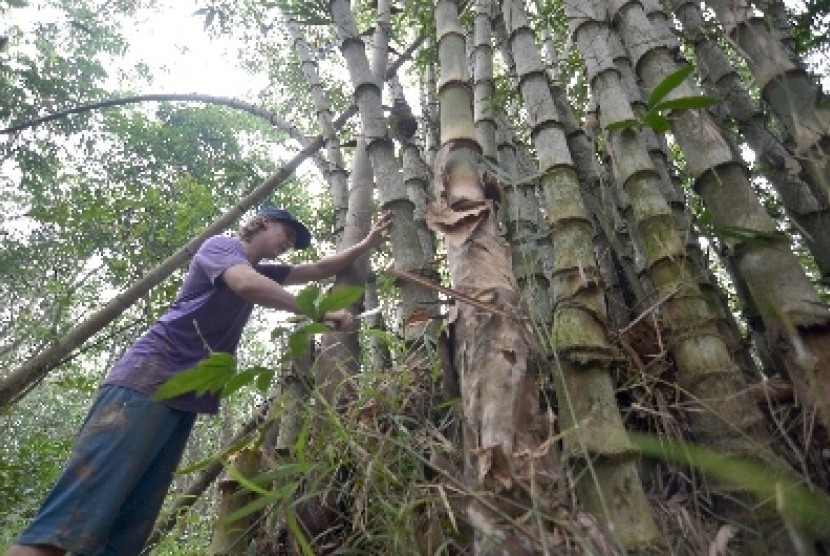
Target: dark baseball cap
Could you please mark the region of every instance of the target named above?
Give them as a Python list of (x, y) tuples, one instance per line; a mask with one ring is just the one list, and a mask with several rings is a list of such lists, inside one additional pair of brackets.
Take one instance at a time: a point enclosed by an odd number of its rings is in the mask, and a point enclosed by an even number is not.
[(258, 211), (258, 216), (263, 216), (267, 217), (272, 221), (284, 222), (292, 226), (296, 233), (296, 240), (294, 245), (295, 249), (304, 249), (310, 246), (311, 240), (311, 234), (304, 224), (295, 219), (293, 215), (288, 211), (284, 209), (270, 206), (264, 206)]

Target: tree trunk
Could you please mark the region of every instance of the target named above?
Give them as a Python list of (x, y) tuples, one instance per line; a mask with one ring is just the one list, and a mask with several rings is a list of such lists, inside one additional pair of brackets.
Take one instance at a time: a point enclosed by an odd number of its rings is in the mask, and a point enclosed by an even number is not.
[[(687, 414), (693, 431), (699, 441), (719, 452), (732, 453), (761, 461), (774, 470), (786, 473), (788, 467), (769, 451), (770, 440), (763, 426), (760, 412), (748, 396), (736, 394), (747, 390), (740, 370), (731, 359), (728, 349), (714, 324), (716, 319), (706, 304), (694, 279), (695, 271), (677, 231), (671, 209), (662, 194), (659, 184), (660, 179), (640, 133), (632, 129), (606, 131), (606, 140), (616, 180), (628, 194), (649, 275), (656, 288), (669, 345), (677, 367), (678, 385), (697, 409)], [(604, 6), (593, 4), (590, 8), (580, 1), (568, 0), (566, 9), (579, 51), (586, 62), (590, 82), (599, 107), (601, 128), (607, 129), (611, 124), (635, 118), (609, 49), (608, 35), (614, 32), (606, 26)]]
[(287, 19), (286, 26), (292, 38), (294, 48), (307, 82), (309, 90), (316, 112), (316, 116), (323, 136), (328, 165), (324, 173), (330, 188), (335, 214), (334, 226), (336, 239), (335, 243), (339, 243), (345, 224), (348, 199), (348, 173), (345, 167), (339, 142), (332, 120), (331, 110), (320, 80), (317, 68), (318, 64), (312, 56), (303, 34), (302, 29), (295, 16), (289, 15)]
[(422, 248), (429, 270), (424, 269), (423, 274), (435, 277), (435, 237), (426, 224), (426, 214), (429, 201), (428, 194), (428, 178), (429, 168), (421, 155), (421, 149), (415, 140), (414, 131), (410, 132), (410, 127), (417, 124), (405, 97), (403, 88), (395, 75), (388, 81), (394, 104), (409, 120), (403, 128), (399, 125), (397, 138), (401, 146), (403, 165), (403, 177), (409, 197), (414, 205), (414, 220)]
[[(387, 122), (383, 114), (381, 99), (381, 89), (370, 70), (363, 42), (357, 29), (349, 3), (344, 0), (331, 0), (329, 7), (338, 30), (341, 51), (346, 61), (361, 118), (362, 132), (367, 144), (367, 149), (379, 190), (382, 209), (393, 211), (393, 223), (390, 231), (395, 268), (411, 272), (423, 272), (428, 263), (422, 249), (414, 222), (414, 203), (409, 199), (399, 166), (394, 156), (393, 145), (388, 133)], [(401, 321), (405, 335), (416, 334), (422, 329), (423, 321), (411, 319), (418, 309), (434, 309), (434, 293), (411, 282), (398, 283), (401, 291)]]
[(456, 6), (453, 2), (439, 1), (435, 8), (441, 77), (438, 87), (439, 92), (442, 148), (436, 158), (433, 188), (435, 200), (429, 215), (430, 226), (444, 235), (451, 278), (454, 288), (494, 307), (493, 313), (458, 301), (455, 307), (454, 338), (455, 365), (461, 380), (463, 416), (464, 472), (468, 488), (481, 494), (471, 500), (466, 514), (475, 529), (475, 554), (536, 554), (546, 532), (534, 526), (535, 535), (529, 535), (510, 523), (529, 508), (529, 501), (515, 482), (520, 477), (532, 481), (532, 462), (524, 462), (514, 454), (536, 447), (533, 431), (538, 404), (533, 372), (528, 368), (531, 356), (529, 332), (513, 308), (518, 307), (518, 288), (512, 273), (508, 248), (499, 237), (492, 198), (487, 198), (478, 168), (479, 147), (473, 122), (471, 91), (469, 87), (464, 34), (458, 23)]
[[(233, 513), (255, 500), (256, 494), (241, 490), (238, 480), (227, 478), (220, 481), (218, 485), (219, 493), (219, 498), (216, 511), (217, 521), (208, 553), (213, 556), (236, 556), (248, 554), (248, 544), (253, 537), (253, 527), (256, 517), (255, 513), (232, 521), (223, 521)], [(261, 458), (260, 450), (242, 450), (229, 464), (234, 466), (242, 475), (249, 479), (258, 475)]]

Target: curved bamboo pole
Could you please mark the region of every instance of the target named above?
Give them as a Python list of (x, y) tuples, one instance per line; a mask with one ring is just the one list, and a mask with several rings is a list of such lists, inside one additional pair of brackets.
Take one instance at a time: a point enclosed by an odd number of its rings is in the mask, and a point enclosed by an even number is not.
[(301, 134), (295, 127), (285, 120), (277, 113), (239, 99), (194, 93), (186, 94), (156, 94), (138, 95), (92, 103), (64, 110), (0, 130), (0, 134), (10, 134), (42, 125), (49, 122), (64, 118), (70, 115), (132, 104), (148, 102), (194, 102), (224, 106), (247, 112), (267, 121), (279, 129), (287, 132), (294, 138), (299, 140)]
[[(17, 124), (5, 129), (0, 129), (0, 135), (14, 133), (35, 127), (76, 114), (146, 102), (185, 102), (200, 103), (223, 106), (246, 112), (265, 120), (279, 130), (287, 134), (303, 147), (307, 146), (310, 139), (298, 129), (275, 112), (239, 99), (194, 93), (186, 94), (156, 94), (138, 95), (93, 103), (64, 110), (35, 119)], [(318, 155), (311, 155), (315, 164), (323, 173), (326, 168), (325, 161)]]

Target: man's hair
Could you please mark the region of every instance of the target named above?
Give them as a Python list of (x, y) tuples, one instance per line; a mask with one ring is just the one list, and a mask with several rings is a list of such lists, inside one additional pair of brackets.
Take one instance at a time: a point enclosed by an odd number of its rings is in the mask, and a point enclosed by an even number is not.
[(267, 216), (257, 215), (248, 220), (238, 231), (238, 236), (241, 241), (248, 242), (258, 233), (266, 229), (266, 221), (270, 221)]

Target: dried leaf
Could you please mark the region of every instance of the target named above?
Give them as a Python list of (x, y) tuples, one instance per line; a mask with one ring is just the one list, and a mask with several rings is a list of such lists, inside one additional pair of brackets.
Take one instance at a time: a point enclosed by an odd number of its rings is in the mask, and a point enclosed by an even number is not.
[(454, 210), (447, 206), (434, 203), (430, 205), (426, 217), (428, 227), (434, 231), (443, 234), (448, 244), (457, 248), (465, 243), (481, 223), (489, 217), (492, 202), (481, 200), (462, 210)]
[(508, 458), (498, 444), (487, 448), (480, 448), (475, 451), (476, 456), (478, 460), (478, 479), (480, 483), (484, 483), (486, 476), (490, 475), (494, 478), (506, 489), (512, 488), (513, 482), (512, 471)]
[(724, 556), (728, 554), (728, 542), (734, 537), (738, 531), (736, 527), (730, 524), (726, 524), (720, 528), (714, 540), (710, 544), (708, 550), (708, 556)]
[(447, 511), (447, 514), (449, 518), (454, 531), (458, 533), (458, 527), (454, 512), (451, 507), (444, 488), (440, 483), (437, 487), (443, 503)]
[(492, 462), (490, 449), (484, 448), (479, 448), (475, 450), (475, 455), (477, 459), (478, 467), (478, 480), (481, 485), (484, 481), (485, 477), (489, 473)]
[(406, 321), (406, 325), (410, 325), (419, 324), (427, 321), (430, 317), (431, 313), (429, 309), (420, 309), (413, 311)]

